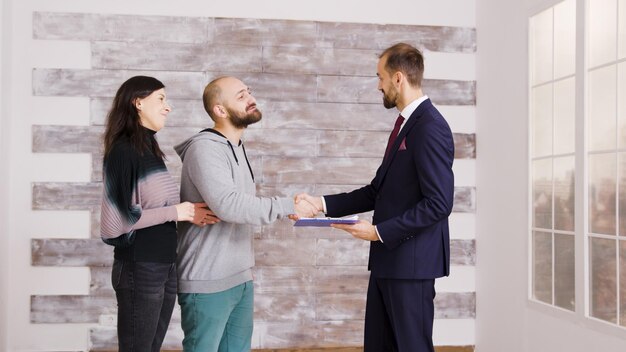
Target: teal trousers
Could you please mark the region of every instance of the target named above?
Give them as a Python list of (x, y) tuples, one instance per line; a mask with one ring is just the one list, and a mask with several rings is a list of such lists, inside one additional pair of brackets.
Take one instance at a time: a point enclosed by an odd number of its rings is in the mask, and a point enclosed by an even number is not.
[(252, 280), (227, 290), (215, 293), (178, 293), (178, 301), (181, 307), (181, 323), (184, 334), (183, 346), (184, 352), (247, 352), (251, 350), (251, 341), (253, 329), (253, 300), (254, 292)]

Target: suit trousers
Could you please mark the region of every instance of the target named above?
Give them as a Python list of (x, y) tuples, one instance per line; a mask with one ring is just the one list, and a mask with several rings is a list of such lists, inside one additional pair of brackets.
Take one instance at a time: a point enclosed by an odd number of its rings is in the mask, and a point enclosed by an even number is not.
[(117, 328), (119, 347), (119, 352), (150, 351), (155, 352), (160, 351), (163, 340), (166, 334), (176, 300), (177, 282), (176, 263), (137, 262), (125, 261), (115, 259), (112, 270), (112, 284), (115, 291), (118, 305), (118, 324)]
[(364, 344), (364, 352), (434, 352), (432, 337), (434, 313), (434, 300), (435, 294), (434, 279), (383, 279), (370, 276), (367, 295)]

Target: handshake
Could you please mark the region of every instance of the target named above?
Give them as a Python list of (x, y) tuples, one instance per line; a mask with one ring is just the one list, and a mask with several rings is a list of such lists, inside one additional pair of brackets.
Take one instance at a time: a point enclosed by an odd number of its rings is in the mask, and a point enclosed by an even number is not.
[[(324, 212), (324, 206), (322, 197), (315, 197), (305, 193), (295, 195), (294, 200), (295, 214), (288, 215), (290, 219), (295, 221), (301, 218), (305, 218), (314, 217), (321, 212)], [(368, 241), (379, 241), (380, 239), (377, 231), (374, 225), (367, 221), (363, 220), (359, 220), (356, 224), (331, 224), (331, 227), (342, 230), (347, 232), (356, 238)]]
[(290, 219), (295, 221), (301, 218), (309, 218), (314, 217), (320, 213), (324, 211), (323, 203), (321, 197), (315, 197), (310, 195), (306, 193), (299, 193), (294, 198), (294, 202), (295, 214), (288, 215)]

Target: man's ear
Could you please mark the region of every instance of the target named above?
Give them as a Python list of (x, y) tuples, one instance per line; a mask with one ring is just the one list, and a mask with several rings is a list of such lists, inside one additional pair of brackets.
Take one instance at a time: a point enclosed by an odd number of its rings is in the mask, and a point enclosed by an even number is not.
[(213, 107), (213, 111), (216, 117), (217, 116), (222, 118), (225, 117), (227, 115), (225, 107), (221, 105), (218, 104)]
[(393, 81), (396, 85), (400, 85), (404, 77), (403, 73), (399, 71), (395, 72), (392, 79), (393, 79)]

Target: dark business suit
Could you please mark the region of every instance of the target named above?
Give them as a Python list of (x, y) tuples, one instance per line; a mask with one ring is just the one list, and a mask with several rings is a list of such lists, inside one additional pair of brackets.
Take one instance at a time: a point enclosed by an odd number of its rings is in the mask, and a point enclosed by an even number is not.
[(428, 99), (421, 103), (406, 122), (370, 184), (349, 193), (324, 196), (328, 216), (341, 216), (374, 210), (373, 219), (382, 241), (371, 242), (368, 268), (371, 272), (367, 298), (365, 329), (365, 351), (432, 351), (432, 327), (434, 315), (434, 279), (448, 275), (450, 258), (448, 217), (453, 207), (454, 179), (452, 167), (454, 156), (454, 144), (452, 134), (447, 123)]

